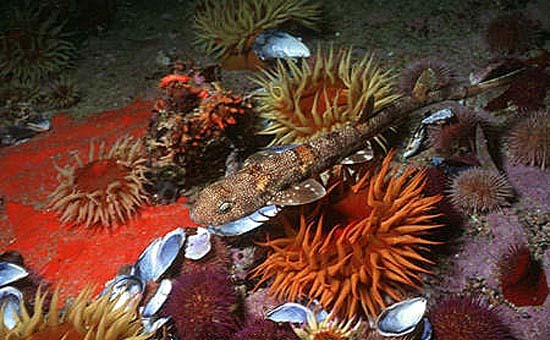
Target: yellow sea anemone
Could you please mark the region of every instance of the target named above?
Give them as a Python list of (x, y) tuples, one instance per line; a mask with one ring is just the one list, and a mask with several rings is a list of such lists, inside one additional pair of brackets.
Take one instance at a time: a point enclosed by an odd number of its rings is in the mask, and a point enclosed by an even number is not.
[(304, 61), (300, 66), (294, 61), (288, 61), (287, 66), (280, 62), (273, 71), (265, 70), (256, 81), (259, 85), (265, 88), (266, 92), (258, 93), (259, 105), (258, 110), (263, 118), (270, 120), (270, 125), (260, 133), (274, 136), (273, 144), (283, 144), (300, 143), (318, 135), (341, 127), (345, 124), (353, 123), (358, 119), (370, 96), (374, 97), (374, 111), (380, 110), (399, 97), (392, 90), (392, 77), (389, 71), (382, 71), (372, 57), (367, 55), (355, 63), (351, 61), (352, 51), (348, 49), (338, 53), (331, 47), (326, 55), (319, 49), (311, 65)]
[[(109, 294), (91, 301), (92, 289), (85, 289), (78, 296), (62, 313), (58, 306), (59, 294), (56, 290), (52, 297), (47, 314), (45, 312), (45, 299), (49, 293), (42, 293), (38, 290), (35, 298), (34, 309), (31, 315), (22, 303), (20, 320), (13, 329), (8, 329), (2, 321), (4, 317), (0, 317), (0, 338), (6, 340), (51, 340), (55, 339), (74, 340), (144, 340), (151, 337), (147, 335), (139, 335), (142, 329), (136, 309), (136, 304), (117, 307), (118, 299), (110, 300)], [(3, 305), (0, 314), (5, 313)]]
[(401, 300), (410, 289), (417, 290), (421, 287), (421, 273), (431, 273), (425, 266), (433, 263), (422, 254), (437, 243), (424, 237), (433, 229), (441, 226), (432, 221), (436, 216), (433, 211), (441, 196), (424, 197), (422, 193), (424, 185), (424, 172), (408, 168), (399, 177), (396, 170), (390, 171), (392, 151), (386, 158), (378, 171), (374, 169), (369, 170), (345, 191), (335, 190), (330, 193), (328, 199), (319, 203), (313, 213), (301, 212), (298, 230), (291, 228), (292, 221), (289, 217), (285, 223), (286, 237), (266, 241), (262, 245), (272, 250), (265, 261), (253, 270), (253, 276), (261, 277), (260, 284), (272, 280), (269, 292), (280, 300), (295, 301), (300, 299), (317, 300), (324, 309), (343, 319), (350, 319), (361, 314), (376, 316), (388, 301), (388, 297), (397, 301)]
[(307, 322), (303, 327), (293, 327), (294, 331), (299, 338), (303, 340), (346, 340), (359, 339), (365, 332), (365, 324), (361, 321), (350, 320), (345, 323), (330, 315), (319, 323), (314, 316), (308, 315)]
[(291, 22), (311, 28), (315, 28), (320, 18), (320, 4), (310, 3), (306, 0), (203, 0), (197, 7), (194, 23), (194, 28), (196, 35), (195, 43), (207, 53), (222, 59), (224, 67), (231, 69), (255, 68), (262, 64), (252, 51), (252, 47), (255, 37), (261, 32)]
[(83, 224), (87, 227), (99, 224), (106, 226), (123, 223), (131, 217), (143, 203), (148, 200), (143, 184), (146, 182), (145, 175), (146, 168), (144, 164), (146, 160), (143, 156), (143, 146), (141, 141), (137, 141), (130, 137), (121, 137), (107, 153), (105, 149), (105, 143), (101, 143), (96, 156), (93, 143), (91, 144), (87, 163), (76, 157), (77, 164), (63, 168), (58, 168), (59, 173), (58, 178), (60, 183), (56, 190), (50, 195), (49, 207), (59, 215), (62, 223)]

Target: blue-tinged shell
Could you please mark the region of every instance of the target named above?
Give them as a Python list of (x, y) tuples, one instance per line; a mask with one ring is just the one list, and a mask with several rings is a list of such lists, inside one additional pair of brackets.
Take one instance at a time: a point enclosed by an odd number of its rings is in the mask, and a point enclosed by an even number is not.
[(13, 329), (20, 320), (21, 310), (20, 311), (21, 302), (23, 298), (23, 294), (17, 289), (10, 286), (0, 288), (0, 309), (4, 308), (2, 317), (2, 321), (8, 329)]
[(157, 281), (162, 274), (169, 268), (179, 253), (186, 238), (186, 234), (182, 228), (178, 228), (168, 233), (163, 237), (155, 239), (144, 251), (140, 256), (135, 264), (134, 264), (132, 273), (145, 281)]
[(22, 267), (12, 263), (3, 261), (0, 261), (0, 286), (4, 286), (12, 283), (24, 278), (28, 276), (28, 272)]
[(115, 305), (115, 309), (125, 305), (132, 300), (137, 300), (141, 299), (146, 283), (140, 278), (136, 276), (132, 275), (119, 275), (113, 280), (107, 283), (105, 289), (100, 293), (100, 297), (106, 294), (110, 293), (110, 300), (118, 299)]
[(308, 318), (314, 319), (314, 315), (312, 311), (308, 308), (300, 304), (288, 302), (276, 308), (270, 312), (266, 315), (266, 319), (276, 322), (287, 322), (299, 324), (300, 323), (307, 323)]
[(281, 59), (304, 58), (308, 58), (311, 54), (307, 46), (299, 39), (285, 32), (275, 29), (269, 29), (258, 34), (253, 43), (253, 52), (262, 60), (279, 58)]
[(142, 311), (142, 317), (152, 317), (156, 315), (166, 301), (172, 289), (172, 282), (167, 279), (163, 279), (160, 283), (156, 291), (153, 296), (152, 296), (144, 307)]
[(224, 225), (213, 227), (211, 226), (207, 229), (212, 233), (221, 236), (238, 236), (255, 229), (263, 225), (267, 221), (277, 215), (281, 208), (275, 205), (268, 205), (249, 215), (238, 220), (224, 224)]
[(197, 235), (192, 235), (187, 237), (187, 241), (185, 247), (185, 258), (193, 260), (198, 260), (202, 258), (210, 252), (212, 246), (210, 241), (211, 235), (209, 231), (205, 228), (197, 228)]
[(423, 297), (417, 297), (393, 304), (382, 311), (378, 317), (376, 322), (378, 333), (383, 336), (390, 337), (404, 336), (416, 330), (419, 325), (423, 320), (427, 306), (427, 300)]

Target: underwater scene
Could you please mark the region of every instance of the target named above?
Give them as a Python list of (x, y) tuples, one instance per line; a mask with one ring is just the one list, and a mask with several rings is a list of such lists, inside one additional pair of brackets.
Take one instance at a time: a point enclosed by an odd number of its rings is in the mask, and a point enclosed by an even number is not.
[(2, 0), (0, 12), (0, 340), (447, 340), (550, 339), (550, 0), (385, 1), (299, 0), (42, 0)]

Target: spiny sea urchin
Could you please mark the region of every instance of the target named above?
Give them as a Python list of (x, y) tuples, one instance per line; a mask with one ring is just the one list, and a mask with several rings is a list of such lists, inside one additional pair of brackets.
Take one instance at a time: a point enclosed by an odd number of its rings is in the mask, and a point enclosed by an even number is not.
[(258, 109), (262, 117), (271, 122), (269, 126), (259, 133), (274, 136), (273, 144), (283, 144), (300, 143), (318, 135), (341, 127), (345, 124), (354, 123), (360, 116), (370, 96), (374, 97), (374, 111), (380, 110), (398, 97), (392, 90), (392, 78), (389, 71), (383, 72), (371, 56), (366, 55), (358, 62), (352, 64), (352, 49), (337, 52), (331, 47), (326, 55), (319, 49), (311, 65), (306, 62), (299, 65), (294, 61), (287, 61), (288, 67), (280, 61), (274, 71), (265, 70), (255, 81), (267, 91), (258, 94), (259, 104)]
[(390, 152), (378, 171), (368, 171), (343, 193), (335, 190), (329, 196), (340, 196), (334, 203), (320, 202), (312, 214), (301, 213), (298, 231), (291, 228), (289, 219), (285, 222), (286, 237), (267, 241), (261, 245), (271, 248), (271, 253), (264, 262), (253, 270), (253, 275), (261, 278), (259, 284), (271, 279), (270, 293), (281, 300), (294, 301), (301, 298), (318, 301), (325, 309), (344, 319), (351, 319), (359, 313), (374, 316), (387, 304), (387, 297), (400, 301), (406, 288), (420, 289), (421, 273), (430, 273), (424, 265), (433, 263), (419, 252), (429, 250), (428, 246), (438, 243), (424, 238), (432, 229), (440, 227), (432, 221), (436, 216), (432, 211), (441, 196), (423, 197), (424, 173), (408, 168), (398, 178), (396, 170), (391, 170), (390, 163), (394, 153)]
[(433, 326), (434, 338), (438, 340), (477, 339), (494, 340), (513, 339), (510, 330), (506, 324), (502, 321), (496, 308), (489, 306), (488, 303), (480, 298), (468, 297), (460, 297), (452, 296), (438, 302), (430, 311), (428, 317)]
[(122, 137), (114, 143), (110, 150), (106, 153), (104, 141), (100, 145), (96, 156), (94, 145), (91, 142), (87, 163), (83, 162), (79, 157), (75, 156), (77, 164), (63, 168), (58, 167), (60, 184), (50, 196), (49, 207), (59, 215), (62, 223), (77, 224), (83, 224), (88, 227), (99, 224), (105, 226), (109, 226), (122, 223), (129, 219), (137, 210), (140, 206), (148, 200), (143, 185), (146, 180), (144, 176), (146, 170), (142, 142), (131, 137)]
[(428, 138), (430, 146), (440, 155), (449, 158), (462, 154), (467, 154), (474, 151), (476, 130), (477, 124), (487, 125), (477, 113), (461, 105), (456, 105), (452, 107), (455, 118), (447, 124), (441, 125), (431, 125), (428, 129)]
[(292, 22), (306, 27), (315, 28), (320, 18), (320, 8), (318, 4), (303, 0), (203, 0), (197, 7), (195, 18), (193, 25), (196, 35), (195, 43), (207, 53), (221, 59), (225, 68), (233, 69), (256, 68), (262, 64), (252, 50), (253, 41), (260, 32)]
[(534, 23), (521, 13), (511, 13), (509, 14), (503, 14), (494, 18), (489, 25), (485, 34), (485, 39), (491, 51), (497, 54), (507, 55), (524, 52), (534, 45), (535, 31)]
[(493, 211), (501, 207), (509, 205), (509, 201), (514, 195), (513, 189), (506, 178), (501, 174), (493, 170), (474, 167), (463, 171), (452, 180), (450, 191), (450, 197), (451, 201), (455, 207), (470, 212), (481, 212), (483, 213)]
[(278, 324), (272, 321), (261, 318), (248, 320), (246, 326), (234, 335), (233, 340), (256, 340), (260, 339), (279, 340), (297, 340), (298, 338), (294, 333), (288, 324)]
[(519, 307), (526, 306), (535, 306), (542, 305), (546, 299), (549, 293), (549, 288), (547, 284), (545, 272), (540, 262), (534, 259), (528, 247), (524, 245), (522, 246), (511, 246), (508, 250), (502, 257), (499, 263), (500, 279), (502, 292), (505, 299), (510, 302)]
[(179, 339), (194, 340), (217, 339), (229, 339), (239, 328), (239, 321), (235, 313), (237, 305), (237, 296), (226, 273), (208, 268), (204, 268), (180, 275), (173, 283), (173, 287), (167, 302), (163, 308), (163, 313), (173, 318)]
[(531, 166), (537, 166), (544, 170), (547, 166), (550, 159), (550, 111), (537, 111), (530, 114), (516, 125), (511, 131), (508, 137), (508, 150), (512, 161)]
[[(140, 334), (142, 330), (135, 304), (128, 304), (122, 307), (117, 306), (119, 299), (110, 300), (110, 293), (98, 299), (91, 300), (92, 294), (92, 289), (84, 289), (76, 298), (62, 313), (58, 305), (59, 296), (58, 290), (53, 293), (49, 307), (45, 306), (44, 302), (48, 294), (38, 291), (35, 298), (34, 311), (30, 315), (23, 304), (19, 323), (11, 331), (3, 324), (4, 317), (0, 318), (0, 338), (7, 340), (44, 340), (55, 339), (78, 340), (145, 340), (151, 336)], [(45, 309), (50, 310), (46, 315)]]
[(401, 92), (407, 95), (412, 96), (420, 102), (425, 101), (427, 92), (437, 90), (451, 85), (455, 79), (455, 75), (449, 68), (446, 63), (436, 59), (423, 59), (412, 63), (402, 71), (399, 82), (399, 88)]

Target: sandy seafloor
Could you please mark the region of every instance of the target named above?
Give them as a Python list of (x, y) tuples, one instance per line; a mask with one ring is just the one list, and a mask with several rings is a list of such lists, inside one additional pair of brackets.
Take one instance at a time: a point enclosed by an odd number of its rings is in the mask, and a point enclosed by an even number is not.
[[(337, 48), (353, 45), (357, 58), (373, 51), (383, 66), (400, 70), (411, 61), (427, 57), (435, 57), (446, 61), (462, 80), (467, 80), (470, 73), (482, 68), (491, 58), (483, 37), (486, 26), (506, 1), (348, 1), (322, 1), (327, 16), (321, 32), (309, 32), (302, 38), (313, 50), (317, 44), (325, 45), (332, 43)], [(120, 3), (114, 21), (97, 35), (91, 35), (78, 50), (78, 56), (73, 69), (67, 72), (74, 77), (82, 95), (81, 102), (63, 112), (66, 117), (74, 118), (74, 123), (94, 121), (92, 117), (106, 111), (115, 111), (130, 104), (151, 101), (158, 96), (156, 84), (168, 69), (162, 62), (168, 55), (205, 64), (215, 62), (193, 47), (193, 34), (191, 26), (194, 5), (187, 1), (125, 1)], [(498, 278), (495, 274), (496, 259), (513, 241), (538, 239), (539, 249), (546, 249), (550, 244), (550, 172), (511, 164), (507, 168), (509, 179), (522, 197), (513, 207), (475, 219), (468, 230), (439, 254), (439, 261), (433, 277), (427, 279), (427, 296), (437, 297), (443, 292), (467, 290), (476, 290), (498, 301)], [(502, 305), (503, 314), (509, 319), (516, 336), (523, 339), (550, 339), (550, 298), (543, 306), (516, 309)], [(39, 208), (44, 206), (46, 194), (20, 193), (6, 191), (5, 186), (1, 194), (4, 199), (3, 220), (8, 219), (7, 211), (14, 208), (11, 203), (22, 203)], [(222, 85), (239, 93), (254, 89), (255, 85), (247, 78), (251, 73), (247, 71), (222, 71)], [(531, 1), (522, 12), (539, 21), (544, 29), (550, 30), (550, 1)], [(547, 282), (550, 282), (550, 253), (543, 250), (540, 257), (546, 270)], [(2, 249), (12, 244), (14, 235), (3, 230), (0, 234)], [(536, 221), (537, 233), (529, 233), (526, 214)], [(0, 157), (9, 158), (12, 150), (0, 150)], [(85, 148), (91, 136), (84, 136), (79, 148)], [(422, 163), (428, 156), (421, 154), (414, 162)], [(151, 239), (163, 233), (159, 231), (146, 235)], [(144, 239), (138, 242), (141, 249), (149, 242)], [(51, 185), (53, 172), (47, 179)], [(111, 129), (108, 138), (115, 137)], [(109, 259), (101, 259), (108, 266)], [(10, 179), (0, 176), (2, 182)], [(145, 104), (140, 112), (148, 109)]]

